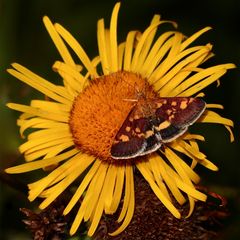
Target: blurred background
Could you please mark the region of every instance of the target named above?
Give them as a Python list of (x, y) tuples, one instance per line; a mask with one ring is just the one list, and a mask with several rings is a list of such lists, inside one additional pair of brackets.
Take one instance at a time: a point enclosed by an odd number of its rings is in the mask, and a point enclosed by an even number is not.
[[(17, 175), (9, 177), (3, 174), (2, 169), (23, 162), (22, 158), (19, 154), (17, 149), (21, 141), (16, 121), (19, 114), (4, 107), (7, 102), (16, 102), (26, 104), (33, 98), (43, 98), (43, 96), (6, 73), (5, 69), (9, 67), (12, 62), (18, 62), (45, 78), (53, 82), (59, 81), (58, 77), (51, 69), (52, 64), (60, 58), (42, 22), (42, 17), (47, 14), (52, 21), (60, 23), (69, 30), (81, 44), (91, 58), (97, 55), (96, 24), (98, 19), (104, 17), (106, 25), (108, 25), (115, 1), (83, 0), (0, 0), (0, 146), (0, 163), (1, 171), (0, 194), (0, 240), (31, 239), (30, 235), (26, 230), (21, 220), (23, 216), (19, 211), (19, 207), (36, 207), (29, 203), (24, 193), (26, 184), (31, 178), (34, 173)], [(161, 14), (163, 19), (177, 21), (179, 30), (188, 36), (206, 26), (210, 26), (214, 29), (204, 35), (196, 42), (203, 44), (210, 42), (214, 45), (213, 50), (215, 57), (207, 62), (206, 66), (224, 63), (235, 63), (238, 67), (240, 63), (240, 34), (239, 23), (240, 1), (236, 0), (187, 1), (169, 0), (130, 0), (122, 2), (119, 16), (118, 37), (119, 41), (123, 41), (128, 31), (135, 29), (144, 30), (155, 13)], [(202, 177), (202, 183), (210, 189), (226, 197), (231, 214), (219, 239), (235, 240), (240, 238), (240, 144), (239, 139), (240, 127), (240, 68), (229, 71), (222, 79), (220, 87), (216, 88), (216, 84), (211, 85), (206, 92), (206, 101), (223, 104), (226, 109), (217, 111), (222, 115), (231, 119), (235, 122), (234, 132), (236, 141), (230, 144), (228, 132), (221, 126), (207, 124), (196, 130), (205, 136), (206, 140), (201, 146), (203, 152), (207, 154), (209, 160), (215, 163), (219, 168), (219, 172), (213, 172), (198, 166), (197, 171)]]

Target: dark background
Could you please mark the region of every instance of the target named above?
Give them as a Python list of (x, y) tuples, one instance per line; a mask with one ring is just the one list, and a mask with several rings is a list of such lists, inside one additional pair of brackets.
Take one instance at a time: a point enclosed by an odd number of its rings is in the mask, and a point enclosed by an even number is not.
[[(12, 62), (18, 62), (51, 81), (55, 82), (59, 79), (56, 74), (52, 72), (51, 67), (55, 60), (59, 60), (60, 58), (42, 23), (42, 17), (47, 14), (53, 22), (58, 22), (68, 29), (79, 41), (91, 58), (97, 55), (96, 34), (96, 24), (98, 19), (104, 17), (106, 25), (108, 26), (113, 6), (116, 1), (84, 0), (68, 0), (62, 1), (52, 0), (0, 0), (0, 128), (0, 163), (1, 169), (19, 163), (24, 160), (19, 155), (17, 148), (21, 142), (16, 121), (18, 113), (10, 110), (5, 107), (6, 102), (15, 102), (27, 104), (31, 98), (42, 98), (41, 94), (18, 81), (6, 73), (5, 69), (9, 67)], [(144, 30), (155, 13), (161, 14), (163, 19), (172, 20), (178, 22), (178, 29), (186, 35), (190, 35), (206, 26), (212, 26), (213, 30), (204, 34), (198, 42), (203, 44), (210, 42), (214, 44), (213, 52), (217, 55), (205, 65), (211, 65), (231, 62), (239, 66), (240, 60), (240, 29), (238, 24), (240, 11), (240, 1), (235, 0), (188, 1), (182, 0), (130, 0), (122, 2), (119, 15), (118, 40), (124, 40), (128, 31), (134, 29)], [(202, 183), (228, 198), (231, 215), (224, 227), (221, 239), (240, 239), (240, 190), (240, 149), (239, 139), (240, 127), (240, 89), (239, 68), (229, 71), (222, 79), (220, 87), (216, 89), (216, 84), (208, 88), (206, 99), (209, 102), (224, 104), (225, 109), (218, 112), (231, 119), (235, 122), (234, 134), (236, 139), (234, 143), (230, 143), (227, 131), (222, 126), (206, 124), (200, 126), (197, 130), (205, 136), (206, 142), (201, 145), (203, 152), (207, 154), (209, 160), (213, 161), (219, 168), (219, 172), (212, 172), (201, 167), (196, 168), (202, 177)], [(30, 239), (21, 222), (22, 215), (18, 211), (18, 207), (35, 207), (27, 202), (26, 197), (22, 192), (23, 188), (22, 183), (29, 182), (33, 173), (14, 176), (14, 185), (19, 191), (10, 186), (12, 180), (1, 173), (0, 198), (0, 240)]]

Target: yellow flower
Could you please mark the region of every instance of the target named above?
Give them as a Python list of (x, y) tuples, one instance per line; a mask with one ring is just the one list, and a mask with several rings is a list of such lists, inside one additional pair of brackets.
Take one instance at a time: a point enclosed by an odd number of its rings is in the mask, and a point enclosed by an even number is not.
[[(193, 169), (198, 163), (214, 171), (218, 168), (207, 159), (205, 155), (199, 149), (197, 141), (204, 141), (204, 136), (186, 133), (170, 143), (165, 144), (165, 151), (156, 152), (140, 158), (127, 160), (116, 160), (111, 157), (110, 150), (115, 136), (134, 104), (131, 100), (135, 97), (136, 88), (141, 91), (145, 90), (148, 97), (159, 95), (163, 97), (186, 96), (205, 96), (201, 91), (210, 84), (216, 81), (229, 69), (234, 68), (234, 64), (224, 64), (206, 68), (198, 67), (204, 62), (214, 55), (211, 53), (212, 45), (190, 46), (199, 36), (211, 28), (207, 27), (188, 37), (175, 30), (165, 32), (156, 38), (156, 33), (159, 26), (168, 21), (161, 21), (159, 15), (155, 15), (150, 24), (143, 33), (136, 31), (129, 31), (126, 40), (118, 45), (117, 38), (117, 20), (120, 3), (117, 3), (113, 10), (109, 29), (105, 28), (103, 19), (98, 20), (97, 28), (97, 35), (99, 55), (91, 61), (81, 46), (67, 30), (57, 23), (53, 25), (47, 17), (43, 18), (44, 23), (63, 60), (54, 63), (53, 70), (59, 73), (63, 80), (63, 85), (56, 85), (44, 79), (17, 63), (12, 64), (12, 68), (7, 71), (20, 80), (36, 89), (48, 97), (44, 100), (32, 100), (30, 106), (12, 103), (7, 106), (23, 113), (17, 121), (23, 138), (25, 130), (30, 128), (35, 130), (28, 134), (27, 141), (19, 147), (20, 152), (24, 154), (27, 163), (6, 169), (7, 173), (22, 173), (38, 169), (53, 168), (51, 172), (41, 179), (28, 185), (30, 202), (39, 197), (44, 199), (40, 205), (41, 210), (45, 208), (50, 204), (67, 188), (76, 180), (80, 178), (80, 184), (65, 209), (63, 214), (68, 214), (76, 204), (79, 204), (79, 210), (70, 230), (70, 234), (75, 234), (81, 222), (90, 220), (88, 235), (93, 235), (97, 227), (103, 213), (114, 214), (124, 199), (118, 221), (122, 225), (111, 235), (116, 235), (125, 229), (131, 220), (134, 212), (134, 168), (138, 169), (149, 184), (158, 198), (176, 218), (181, 218), (180, 212), (173, 204), (171, 198), (175, 198), (179, 204), (183, 204), (187, 198), (190, 204), (189, 215), (193, 212), (195, 200), (206, 201), (206, 196), (193, 187), (200, 179)], [(233, 137), (230, 127), (234, 126), (231, 120), (222, 117), (209, 108), (223, 108), (217, 104), (207, 104), (207, 109), (198, 121), (200, 123), (217, 123), (222, 124), (229, 130), (232, 141)], [(74, 61), (66, 45), (72, 49), (80, 60), (80, 64)], [(184, 154), (192, 162), (188, 165), (182, 158)]]

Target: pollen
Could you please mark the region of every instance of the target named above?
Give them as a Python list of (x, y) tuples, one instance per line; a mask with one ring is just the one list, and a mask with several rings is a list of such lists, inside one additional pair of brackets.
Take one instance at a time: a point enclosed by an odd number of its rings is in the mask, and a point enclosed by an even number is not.
[(138, 97), (138, 93), (141, 92), (148, 98), (156, 97), (156, 94), (153, 89), (148, 83), (146, 79), (142, 78), (139, 74), (124, 71), (120, 71), (112, 74), (102, 76), (91, 81), (90, 85), (86, 87), (86, 89), (75, 98), (70, 115), (69, 123), (75, 145), (83, 152), (90, 154), (102, 160), (115, 161), (111, 158), (110, 151), (111, 147), (117, 133), (132, 108), (136, 103)]

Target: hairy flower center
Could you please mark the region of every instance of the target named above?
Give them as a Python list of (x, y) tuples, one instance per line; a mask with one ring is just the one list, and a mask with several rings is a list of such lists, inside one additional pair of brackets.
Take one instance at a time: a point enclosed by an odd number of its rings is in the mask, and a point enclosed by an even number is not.
[(77, 96), (74, 102), (70, 116), (70, 120), (69, 122), (74, 141), (77, 147), (82, 151), (95, 156), (102, 160), (108, 160), (112, 161), (110, 150), (116, 134), (126, 118), (131, 109), (138, 99), (139, 93), (144, 93), (147, 99), (156, 96), (156, 94), (153, 89), (148, 83), (146, 79), (143, 79), (140, 75), (133, 73), (124, 71), (120, 71), (112, 74), (100, 77), (91, 81), (91, 84), (81, 93)]

